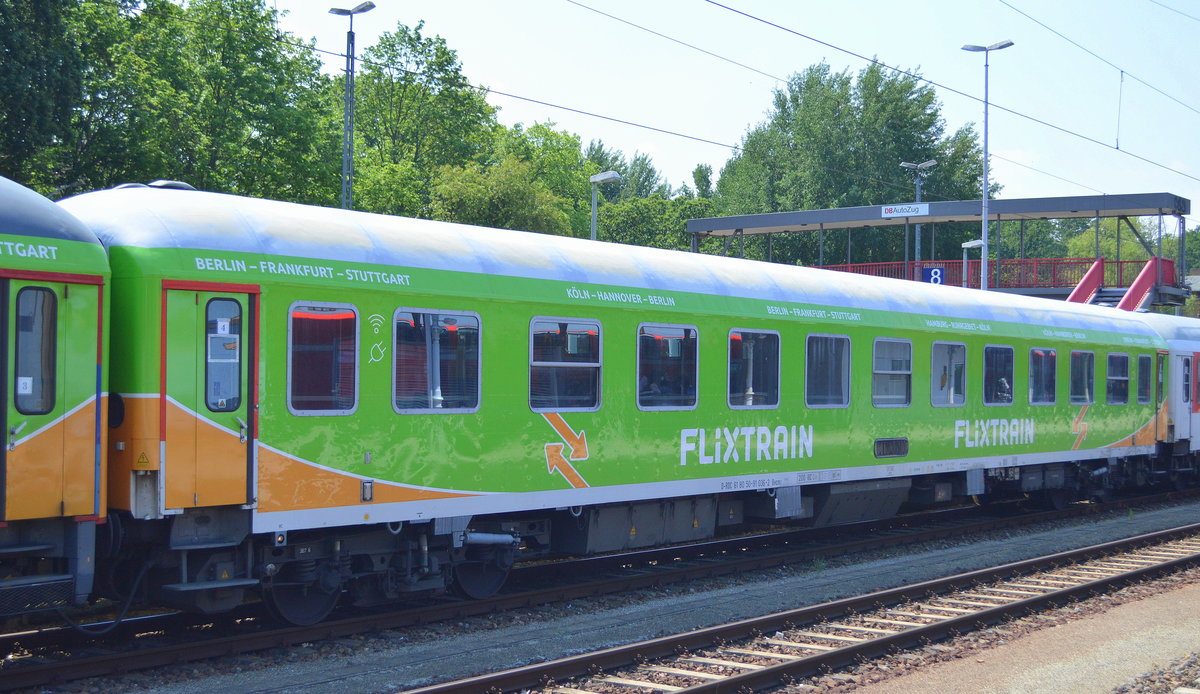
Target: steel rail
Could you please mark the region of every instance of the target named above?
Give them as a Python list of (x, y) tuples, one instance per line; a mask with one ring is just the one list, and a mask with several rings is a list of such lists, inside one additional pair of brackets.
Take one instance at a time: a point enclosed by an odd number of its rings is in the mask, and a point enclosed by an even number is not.
[[(471, 692), (509, 692), (545, 686), (549, 682), (586, 676), (600, 670), (612, 670), (672, 656), (680, 652), (717, 647), (723, 643), (748, 639), (767, 632), (790, 629), (800, 624), (837, 619), (889, 605), (971, 587), (985, 581), (1001, 580), (1067, 564), (1098, 558), (1120, 551), (1200, 533), (1198, 523), (933, 580), (740, 621), (481, 676), (408, 690), (408, 694), (463, 694)], [(830, 669), (843, 667), (865, 657), (872, 657), (965, 632), (1109, 587), (1200, 562), (1199, 554), (1087, 582), (1083, 584), (929, 624), (822, 653), (687, 688), (686, 692), (699, 694), (734, 693), (790, 684), (793, 680)]]
[[(589, 581), (502, 594), (489, 599), (472, 601), (446, 600), (438, 604), (342, 618), (306, 627), (280, 627), (253, 633), (216, 637), (125, 652), (71, 658), (56, 662), (0, 668), (0, 692), (116, 674), (315, 641), (330, 640), (363, 633), (486, 615), (545, 604), (770, 568), (816, 559), (961, 535), (981, 529), (993, 530), (1071, 517), (1080, 517), (1141, 504), (1194, 497), (1197, 491), (1165, 493), (1151, 497), (999, 518), (990, 517), (973, 524), (946, 525), (944, 516), (901, 518), (838, 528), (841, 532), (875, 524), (879, 535), (850, 542), (757, 554), (743, 551), (747, 541), (759, 549), (778, 536), (768, 535), (698, 543), (699, 550), (689, 554), (692, 546), (660, 548), (580, 560), (590, 575), (634, 565), (634, 570)], [(545, 564), (528, 567), (518, 573), (561, 573), (563, 564)], [(41, 635), (25, 633), (12, 641), (30, 649)], [(788, 531), (779, 535), (789, 543), (803, 538), (805, 531)], [(929, 528), (906, 528), (898, 535), (901, 526), (922, 521), (939, 524)], [(80, 636), (81, 643), (95, 642)], [(147, 625), (136, 631), (144, 634)]]

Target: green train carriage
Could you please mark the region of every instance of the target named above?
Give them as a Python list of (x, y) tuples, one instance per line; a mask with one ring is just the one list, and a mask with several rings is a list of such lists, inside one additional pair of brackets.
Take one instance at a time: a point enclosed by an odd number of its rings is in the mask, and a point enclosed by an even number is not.
[(104, 383), (107, 346), (107, 259), (99, 240), (77, 220), (40, 195), (5, 178), (0, 178), (0, 374), (0, 425), (6, 436), (0, 451), (0, 618), (82, 604), (94, 591), (97, 526), (106, 518), (104, 454), (106, 404)]
[(153, 598), (200, 609), (226, 609), (260, 581), (268, 606), (294, 622), (322, 619), (345, 587), (360, 604), (453, 583), (470, 596), (497, 589), (517, 553), (550, 550), (583, 553), (702, 538), (746, 518), (837, 523), (890, 516), (903, 504), (931, 505), (982, 493), (1088, 493), (1117, 459), (1139, 467), (1154, 458), (1165, 411), (1155, 390), (1163, 341), (1138, 316), (1108, 309), (754, 262), (185, 191), (135, 188), (87, 194), (62, 203), (107, 245), (113, 271), (112, 387), (125, 411), (109, 437), (110, 506), (132, 520), (121, 559), (132, 568), (149, 547), (167, 550), (149, 574)]

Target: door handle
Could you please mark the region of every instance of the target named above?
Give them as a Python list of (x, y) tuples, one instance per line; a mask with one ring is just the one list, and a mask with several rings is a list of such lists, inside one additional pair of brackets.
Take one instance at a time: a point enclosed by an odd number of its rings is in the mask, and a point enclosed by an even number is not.
[(245, 443), (247, 439), (248, 426), (245, 420), (240, 417), (234, 417), (240, 426), (239, 443)]
[(15, 437), (24, 429), (28, 422), (20, 422), (22, 423), (10, 427), (8, 447), (9, 450), (14, 450), (16, 445), (15, 441)]

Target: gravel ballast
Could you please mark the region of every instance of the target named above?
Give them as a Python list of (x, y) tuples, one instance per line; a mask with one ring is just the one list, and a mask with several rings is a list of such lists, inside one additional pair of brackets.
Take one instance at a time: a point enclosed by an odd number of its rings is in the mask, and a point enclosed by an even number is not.
[[(1116, 514), (1044, 525), (1032, 530), (998, 531), (996, 536), (965, 543), (947, 541), (918, 547), (900, 546), (892, 551), (722, 579), (556, 605), (497, 616), (388, 632), (380, 635), (342, 639), (334, 643), (164, 669), (117, 679), (96, 680), (64, 686), (57, 691), (116, 692), (145, 691), (160, 694), (190, 694), (217, 691), (273, 693), (309, 692), (318, 687), (326, 692), (394, 692), (428, 683), (467, 676), (790, 609), (1200, 521), (1200, 504), (1192, 503), (1141, 512)], [(1188, 656), (1185, 651), (1155, 662), (1163, 667), (1174, 657)], [(1142, 672), (1144, 668), (1127, 672), (1127, 678)]]

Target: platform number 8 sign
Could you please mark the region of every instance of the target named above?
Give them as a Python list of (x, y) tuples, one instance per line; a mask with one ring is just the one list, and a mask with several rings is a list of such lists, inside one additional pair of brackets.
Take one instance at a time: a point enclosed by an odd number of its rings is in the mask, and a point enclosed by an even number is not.
[(944, 268), (922, 268), (922, 281), (927, 283), (936, 284), (944, 284)]

